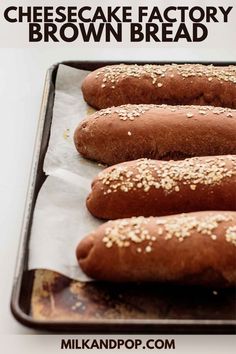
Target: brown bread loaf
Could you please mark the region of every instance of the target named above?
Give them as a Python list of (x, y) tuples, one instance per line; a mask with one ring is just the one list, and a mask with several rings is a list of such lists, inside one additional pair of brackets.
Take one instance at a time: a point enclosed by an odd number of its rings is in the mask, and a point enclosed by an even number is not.
[(129, 65), (121, 64), (119, 65), (106, 66), (90, 73), (85, 79), (82, 85), (82, 89), (85, 101), (95, 108), (99, 109), (126, 104), (169, 104), (173, 105), (182, 104), (209, 105), (236, 108), (236, 66), (220, 66), (193, 64), (177, 65), (152, 65), (148, 64), (144, 65)]
[(91, 278), (105, 281), (122, 282), (144, 282), (149, 281), (170, 282), (211, 286), (231, 286), (236, 285), (236, 212), (225, 212), (211, 211), (170, 216), (161, 218), (152, 217), (148, 218), (141, 217), (128, 219), (122, 219), (105, 223), (81, 241), (76, 250), (77, 258), (81, 268)]
[(137, 159), (142, 157), (147, 158), (163, 160), (174, 159), (179, 159), (196, 156), (236, 154), (236, 110), (223, 108), (206, 106), (194, 106), (140, 105), (125, 105), (127, 106), (114, 107), (99, 111), (93, 114), (82, 121), (75, 131), (74, 138), (75, 144), (77, 149), (83, 157), (101, 162), (105, 164), (112, 165), (120, 162)]
[(92, 190), (87, 199), (87, 208), (94, 216), (104, 219), (115, 219), (136, 216), (159, 216), (205, 210), (236, 210), (236, 156), (229, 156), (198, 157), (177, 161), (160, 161), (143, 159), (127, 162), (109, 167), (101, 172), (95, 179), (92, 184)]

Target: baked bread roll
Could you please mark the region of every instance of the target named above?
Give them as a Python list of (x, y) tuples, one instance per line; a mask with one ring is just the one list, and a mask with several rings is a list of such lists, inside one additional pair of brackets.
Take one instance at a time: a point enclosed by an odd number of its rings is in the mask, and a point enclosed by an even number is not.
[(236, 213), (212, 211), (177, 215), (160, 218), (151, 217), (146, 219), (142, 217), (110, 221), (102, 225), (80, 242), (77, 248), (76, 253), (79, 264), (83, 271), (91, 278), (105, 281), (122, 282), (145, 282), (149, 281), (170, 282), (211, 286), (231, 286), (236, 285)]
[(126, 104), (169, 104), (173, 105), (182, 104), (209, 105), (236, 108), (236, 66), (220, 66), (193, 64), (178, 65), (174, 64), (170, 65), (129, 65), (122, 64), (118, 65), (106, 66), (90, 73), (85, 79), (82, 85), (82, 89), (85, 101), (95, 108), (99, 109)]
[(106, 164), (111, 165), (125, 161), (141, 158), (147, 158), (163, 160), (176, 159), (181, 159), (189, 157), (215, 155), (236, 154), (236, 110), (206, 106), (202, 107), (196, 106), (138, 105), (125, 105), (127, 106), (114, 107), (99, 111), (93, 114), (81, 122), (75, 132), (74, 137), (76, 148), (83, 157)]
[(92, 190), (87, 199), (87, 208), (94, 216), (104, 219), (112, 219), (125, 218), (135, 216), (158, 216), (205, 210), (236, 210), (236, 156), (229, 156), (198, 157), (177, 161), (161, 161), (142, 159), (115, 165), (104, 170), (96, 177), (92, 184)]

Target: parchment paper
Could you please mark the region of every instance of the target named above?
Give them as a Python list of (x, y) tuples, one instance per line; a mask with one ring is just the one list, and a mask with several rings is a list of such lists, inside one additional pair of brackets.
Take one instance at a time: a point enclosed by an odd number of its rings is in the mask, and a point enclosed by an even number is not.
[(76, 246), (83, 237), (95, 228), (102, 222), (92, 216), (87, 210), (85, 203), (86, 198), (89, 192), (92, 179), (104, 168), (81, 157), (76, 150), (73, 141), (74, 130), (80, 121), (85, 118), (87, 114), (92, 113), (93, 109), (86, 104), (82, 97), (81, 84), (88, 72), (76, 69), (63, 65), (59, 65), (56, 81), (55, 101), (53, 111), (53, 116), (49, 144), (44, 163), (44, 171), (48, 176), (39, 193), (36, 204), (33, 219), (29, 248), (29, 269), (47, 269), (55, 271), (74, 279), (84, 281), (89, 280), (79, 267), (76, 260), (75, 253)]
[(82, 96), (81, 85), (83, 80), (89, 72), (72, 68), (64, 65), (59, 65), (56, 81), (55, 99), (54, 103), (52, 124), (51, 128), (49, 144), (44, 163), (44, 170), (47, 175), (52, 175), (59, 168), (64, 169), (91, 180), (97, 173), (99, 169), (98, 165), (81, 157), (76, 150), (73, 141), (74, 131), (80, 121), (84, 119), (89, 114), (94, 112), (94, 109), (87, 105)]

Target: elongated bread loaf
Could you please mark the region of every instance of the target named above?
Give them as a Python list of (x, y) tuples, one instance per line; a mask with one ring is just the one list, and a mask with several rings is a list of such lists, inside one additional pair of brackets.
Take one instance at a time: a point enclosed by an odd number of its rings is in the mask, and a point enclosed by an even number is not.
[(205, 210), (236, 210), (236, 156), (229, 156), (198, 157), (177, 161), (160, 161), (143, 159), (127, 162), (109, 167), (101, 172), (95, 179), (92, 184), (92, 190), (87, 199), (87, 208), (94, 216), (104, 219), (115, 219), (136, 216), (159, 216)]
[(76, 251), (78, 261), (83, 271), (91, 278), (105, 281), (124, 282), (147, 281), (170, 282), (211, 286), (229, 286), (236, 285), (236, 212), (220, 212), (202, 212), (170, 216), (162, 218), (142, 218), (122, 219), (105, 223), (80, 242)]
[(74, 135), (74, 139), (76, 147), (80, 154), (86, 158), (94, 160), (110, 165), (125, 161), (138, 159), (143, 157), (147, 158), (163, 160), (174, 159), (181, 159), (189, 157), (215, 155), (236, 154), (236, 110), (223, 108), (191, 106), (143, 105), (127, 105), (125, 106), (109, 108), (95, 113), (83, 120), (77, 128)]
[(82, 85), (82, 89), (85, 101), (95, 108), (99, 109), (126, 104), (172, 104), (170, 105), (184, 104), (209, 105), (236, 108), (236, 66), (219, 66), (194, 64), (176, 65), (129, 65), (121, 64), (119, 65), (107, 66), (94, 71), (87, 76)]

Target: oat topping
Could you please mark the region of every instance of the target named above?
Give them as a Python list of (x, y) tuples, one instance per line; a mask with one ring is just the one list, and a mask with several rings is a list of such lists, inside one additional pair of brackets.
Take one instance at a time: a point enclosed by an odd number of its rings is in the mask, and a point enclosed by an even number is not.
[(187, 117), (189, 118), (193, 117), (193, 114), (191, 113), (187, 113)]
[[(154, 108), (159, 106), (151, 104), (150, 105), (146, 104), (135, 105), (127, 104), (129, 105), (124, 105), (117, 107), (112, 107), (100, 110), (95, 113), (95, 117), (103, 116), (107, 116), (113, 113), (116, 113), (119, 117), (119, 119), (124, 121), (127, 120), (134, 120), (134, 118), (139, 117), (146, 112), (153, 108)], [(161, 105), (159, 107), (168, 107), (165, 105)]]
[(153, 65), (149, 64), (143, 65), (131, 65), (121, 64), (119, 65), (107, 66), (102, 68), (97, 72), (96, 77), (97, 79), (101, 75), (103, 75), (103, 81), (102, 88), (106, 87), (106, 83), (112, 83), (114, 87), (119, 81), (128, 77), (134, 77), (139, 79), (145, 77), (150, 77), (152, 84), (160, 88), (163, 86), (163, 82), (160, 81), (160, 79), (166, 76), (173, 78), (175, 74), (180, 75), (184, 79), (190, 77), (207, 77), (207, 79), (210, 83), (214, 78), (216, 80), (230, 82), (236, 84), (236, 67), (232, 65), (223, 68), (211, 65), (192, 64), (176, 65), (178, 64), (166, 65)]
[(227, 241), (233, 243), (236, 247), (236, 225), (232, 226), (230, 226), (226, 231), (226, 236), (225, 236)]
[[(132, 244), (136, 244), (137, 248), (136, 249), (137, 253), (150, 253), (153, 249), (153, 244), (163, 238), (167, 241), (175, 237), (179, 242), (183, 242), (186, 238), (191, 237), (194, 232), (195, 232), (208, 237), (214, 241), (217, 239), (216, 233), (217, 229), (222, 222), (227, 222), (232, 221), (232, 216), (226, 213), (222, 214), (214, 214), (199, 218), (186, 214), (182, 214), (177, 216), (166, 218), (153, 218), (135, 217), (128, 219), (122, 219), (111, 222), (109, 226), (105, 230), (105, 235), (103, 238), (103, 242), (108, 249), (115, 245), (121, 248), (128, 247)], [(226, 241), (231, 242), (236, 246), (236, 226), (231, 226), (226, 229), (225, 234)], [(152, 234), (154, 233), (159, 235), (157, 237)]]
[(189, 186), (190, 189), (194, 191), (198, 189), (198, 185), (214, 185), (219, 183), (224, 179), (236, 175), (236, 156), (232, 155), (228, 155), (226, 156), (210, 157), (203, 160), (203, 159), (196, 157), (178, 161), (167, 161), (157, 162), (153, 160), (145, 159), (140, 159), (134, 162), (133, 165), (132, 172), (125, 164), (116, 165), (110, 168), (101, 172), (98, 176), (104, 187), (103, 192), (105, 195), (119, 191), (126, 192), (133, 190), (141, 189), (145, 192), (148, 192), (151, 188), (162, 189), (167, 193), (173, 192), (178, 193), (183, 185)]
[(236, 115), (236, 110), (228, 108), (217, 107), (209, 106), (205, 106), (183, 105), (173, 106), (162, 104), (163, 105), (147, 104), (140, 104), (136, 105), (129, 104), (116, 107), (112, 107), (100, 110), (93, 114), (95, 118), (101, 117), (108, 116), (115, 113), (117, 114), (119, 119), (123, 121), (127, 121), (128, 120), (132, 121), (136, 119), (136, 118), (140, 118), (143, 114), (152, 109), (159, 109), (164, 110), (162, 109), (168, 110), (171, 112), (175, 112), (179, 110), (184, 110), (188, 109), (189, 110), (186, 114), (187, 117), (190, 118), (194, 117), (194, 113), (198, 113), (201, 115), (207, 115), (208, 113), (212, 113), (216, 115), (220, 115), (224, 114), (225, 117), (231, 118)]

